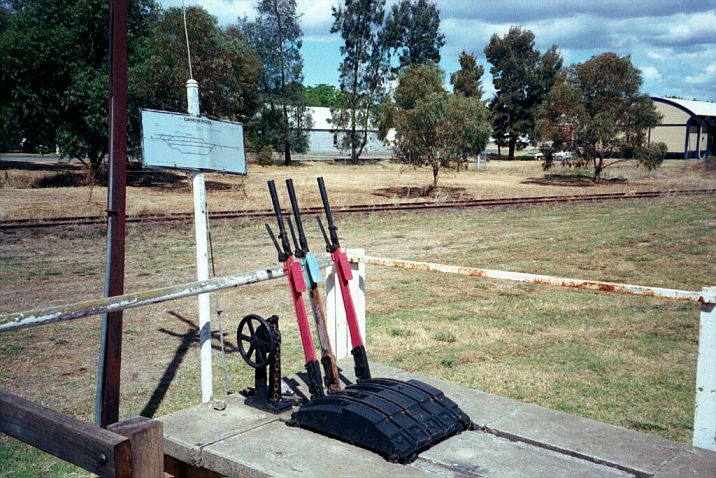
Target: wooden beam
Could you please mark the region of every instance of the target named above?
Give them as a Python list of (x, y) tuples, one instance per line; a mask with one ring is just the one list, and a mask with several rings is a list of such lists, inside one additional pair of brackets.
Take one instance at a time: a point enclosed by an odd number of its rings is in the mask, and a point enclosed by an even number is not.
[(15, 438), (102, 477), (110, 477), (131, 478), (131, 446), (128, 438), (41, 406), (35, 403), (0, 389), (0, 432)]
[(132, 462), (132, 478), (163, 478), (163, 426), (162, 422), (138, 416), (108, 426), (107, 429), (130, 439)]

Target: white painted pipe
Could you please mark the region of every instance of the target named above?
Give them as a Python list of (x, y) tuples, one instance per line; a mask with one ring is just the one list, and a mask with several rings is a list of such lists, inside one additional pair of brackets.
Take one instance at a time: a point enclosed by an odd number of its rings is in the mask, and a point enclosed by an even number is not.
[[(197, 281), (205, 281), (209, 279), (208, 243), (207, 238), (208, 229), (207, 225), (205, 180), (202, 172), (193, 173), (194, 217), (196, 245)], [(209, 402), (213, 396), (213, 380), (211, 350), (211, 307), (209, 294), (199, 294), (198, 299), (200, 338), (200, 358), (202, 402)], [(190, 79), (186, 81), (187, 97), (187, 107), (189, 115), (200, 116), (198, 81)]]
[[(196, 247), (197, 281), (205, 281), (209, 279), (209, 266), (207, 232), (205, 181), (203, 172), (193, 173), (194, 217)], [(198, 302), (200, 337), (201, 390), (203, 403), (211, 400), (213, 395), (211, 345), (211, 314), (210, 295), (207, 293), (198, 295)]]
[(197, 81), (193, 79), (189, 79), (186, 83), (187, 95), (187, 110), (189, 114), (196, 116), (200, 116), (199, 95), (199, 86)]

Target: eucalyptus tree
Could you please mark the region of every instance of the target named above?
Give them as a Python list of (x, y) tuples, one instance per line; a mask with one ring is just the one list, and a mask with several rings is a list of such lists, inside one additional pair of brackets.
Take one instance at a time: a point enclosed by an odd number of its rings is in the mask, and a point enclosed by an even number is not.
[(357, 161), (367, 143), (371, 126), (376, 122), (379, 104), (384, 94), (384, 85), (389, 69), (388, 58), (383, 36), (383, 28), (385, 0), (346, 0), (342, 7), (333, 7), (334, 22), (330, 32), (340, 34), (344, 42), (340, 49), (343, 59), (339, 67), (340, 79), (340, 89), (344, 94), (345, 106), (332, 109), (332, 123), (338, 129), (346, 132), (341, 141), (341, 146), (346, 149), (350, 149), (352, 161)]
[(440, 31), (440, 12), (436, 3), (425, 0), (402, 0), (398, 3), (393, 4), (385, 25), (385, 41), (392, 54), (398, 55), (399, 66), (394, 71), (400, 71), (408, 65), (415, 64), (440, 63), (440, 49), (445, 45), (445, 36)]
[(292, 151), (303, 152), (307, 149), (306, 128), (310, 121), (303, 96), (303, 60), (301, 52), (303, 33), (299, 23), (296, 0), (259, 0), (257, 7), (257, 18), (252, 22), (242, 20), (242, 30), (258, 53), (263, 65), (263, 69), (259, 78), (259, 90), (263, 103), (257, 122), (259, 126), (255, 145), (259, 150), (261, 146), (270, 145), (278, 150), (283, 150), (285, 166), (290, 164)]
[(437, 187), (440, 169), (454, 167), (459, 168), (465, 161), (469, 154), (476, 154), (483, 150), (490, 135), (490, 126), (487, 109), (483, 102), (477, 97), (467, 97), (459, 92), (450, 94), (444, 87), (444, 73), (436, 64), (431, 63), (424, 65), (410, 65), (398, 77), (398, 84), (394, 93), (394, 101), (385, 105), (383, 132), (389, 127), (395, 127), (399, 153), (410, 155), (412, 164), (429, 166), (433, 176), (433, 188)]
[(481, 84), (481, 80), (484, 73), (484, 67), (478, 64), (475, 54), (467, 52), (463, 50), (459, 56), (460, 70), (452, 73), (450, 77), (450, 82), (453, 87), (455, 92), (459, 92), (468, 97), (474, 97), (481, 99), (484, 93)]
[(564, 141), (564, 130), (569, 131), (571, 141), (593, 170), (595, 182), (599, 181), (605, 168), (619, 162), (634, 159), (649, 169), (657, 168), (665, 158), (666, 146), (662, 143), (648, 144), (647, 131), (659, 124), (661, 117), (648, 95), (639, 92), (642, 82), (641, 72), (632, 64), (629, 56), (621, 57), (612, 52), (606, 52), (581, 63), (571, 66), (554, 86), (542, 107), (542, 123), (547, 127), (542, 129), (558, 144)]
[(498, 144), (505, 143), (509, 148), (509, 159), (513, 159), (520, 138), (534, 134), (536, 117), (539, 107), (547, 93), (551, 90), (557, 74), (562, 67), (562, 58), (555, 45), (542, 54), (535, 46), (534, 34), (528, 30), (523, 30), (519, 27), (512, 27), (504, 37), (493, 34), (489, 43), (484, 49), (487, 59), (492, 65), (490, 69), (496, 94), (490, 104), (493, 121), (493, 133)]

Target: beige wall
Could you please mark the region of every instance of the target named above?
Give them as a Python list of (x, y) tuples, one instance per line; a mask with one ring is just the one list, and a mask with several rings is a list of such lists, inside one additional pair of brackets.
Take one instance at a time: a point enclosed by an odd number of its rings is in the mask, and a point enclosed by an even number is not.
[[(686, 126), (658, 126), (652, 130), (650, 138), (651, 143), (662, 142), (666, 144), (669, 152), (674, 153), (684, 151), (684, 146), (686, 131)], [(696, 141), (696, 137), (694, 133), (694, 137), (693, 141)]]
[[(681, 124), (685, 125), (691, 116), (681, 109), (671, 105), (656, 101), (653, 102), (658, 112), (663, 115), (662, 124), (668, 125), (669, 124)], [(683, 148), (683, 141), (682, 146)]]

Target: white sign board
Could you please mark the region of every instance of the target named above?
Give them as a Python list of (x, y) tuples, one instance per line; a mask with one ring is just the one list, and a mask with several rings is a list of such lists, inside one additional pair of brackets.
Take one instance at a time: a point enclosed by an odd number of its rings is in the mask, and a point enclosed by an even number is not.
[(219, 120), (212, 120), (204, 117), (185, 114), (141, 109), (143, 164), (150, 168), (167, 168), (222, 172), (246, 175), (246, 168), (243, 129), (242, 123)]

